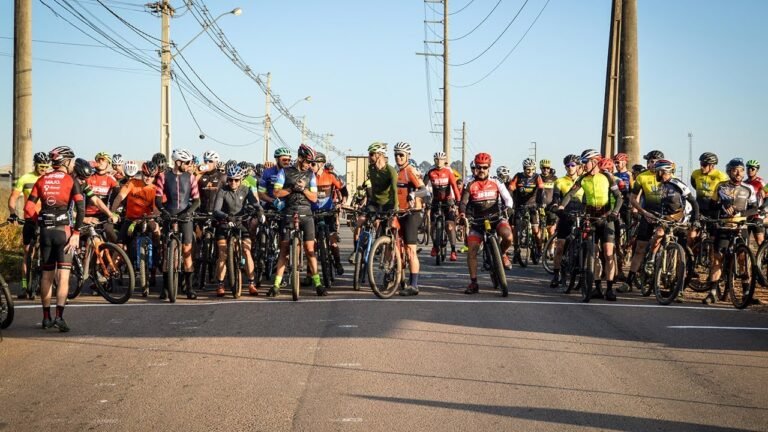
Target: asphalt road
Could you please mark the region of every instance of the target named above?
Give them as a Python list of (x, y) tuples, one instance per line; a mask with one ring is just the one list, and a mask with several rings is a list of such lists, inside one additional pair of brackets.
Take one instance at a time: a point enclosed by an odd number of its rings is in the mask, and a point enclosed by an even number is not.
[(307, 288), (298, 304), (285, 295), (275, 301), (262, 296), (218, 299), (208, 291), (196, 301), (181, 300), (175, 305), (137, 298), (122, 306), (111, 306), (95, 296), (76, 299), (65, 310), (72, 332), (41, 331), (39, 302), (18, 301), (16, 319), (0, 344), (0, 431), (55, 430), (282, 431), (544, 430), (693, 431), (768, 431), (768, 314), (757, 310), (738, 311), (728, 307), (703, 307), (691, 297), (682, 305), (662, 307), (635, 293), (622, 295), (617, 303), (597, 301), (587, 304), (548, 289), (548, 277), (540, 267), (510, 270), (511, 294), (501, 299), (483, 275), (479, 295), (467, 296), (462, 293), (468, 281), (465, 259), (436, 268), (425, 250), (419, 297), (378, 300), (368, 291), (352, 292), (349, 270), (329, 297), (318, 298)]

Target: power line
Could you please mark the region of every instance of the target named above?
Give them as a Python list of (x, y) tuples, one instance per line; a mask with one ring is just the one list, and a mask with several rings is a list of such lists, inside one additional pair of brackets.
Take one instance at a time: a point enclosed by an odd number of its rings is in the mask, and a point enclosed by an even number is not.
[(475, 0), (470, 0), (465, 6), (454, 12), (447, 14), (450, 16), (455, 15), (461, 12), (471, 5), (474, 1)]
[(503, 0), (499, 0), (493, 8), (484, 19), (471, 30), (467, 33), (457, 38), (449, 39), (449, 41), (457, 41), (463, 39), (471, 34), (479, 28), (494, 12)]
[(478, 80), (470, 84), (464, 85), (452, 85), (452, 87), (459, 88), (466, 88), (471, 87), (483, 81), (496, 71), (509, 57), (515, 50), (518, 46), (524, 39), (531, 29), (535, 24), (546, 8), (550, 1), (551, 0), (547, 0), (538, 14), (525, 32), (518, 41), (499, 63), (492, 69), (488, 73)]
[[(87, 64), (50, 59), (35, 57), (33, 57), (33, 60), (38, 61), (52, 63), (69, 65), (83, 67), (112, 70), (114, 71), (134, 73), (150, 74), (152, 73), (146, 70), (146, 69), (118, 67), (101, 65)], [(0, 56), (7, 57), (14, 57), (11, 53), (0, 52)]]
[[(45, 44), (64, 45), (69, 46), (88, 47), (101, 48), (106, 48), (115, 49), (116, 47), (107, 46), (102, 44), (102, 45), (81, 43), (57, 41), (33, 39), (32, 42), (40, 43)], [(0, 36), (0, 39), (11, 40), (15, 39), (12, 37), (4, 36)], [(154, 49), (139, 49), (136, 51), (157, 51)]]
[(112, 10), (100, 0), (96, 0), (99, 4), (105, 8), (111, 14), (125, 25), (150, 43), (154, 45), (158, 42), (162, 43), (162, 39), (153, 36), (142, 30), (130, 23)]

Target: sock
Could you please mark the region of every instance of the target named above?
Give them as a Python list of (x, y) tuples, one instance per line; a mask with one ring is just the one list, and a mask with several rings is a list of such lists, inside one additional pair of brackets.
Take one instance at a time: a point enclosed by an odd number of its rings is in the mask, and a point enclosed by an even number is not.
[(27, 288), (27, 281), (26, 277), (23, 277), (21, 280), (21, 286), (23, 290), (26, 290)]
[(451, 247), (451, 252), (454, 253), (456, 252), (456, 248), (455, 244), (452, 244)]
[(477, 283), (477, 277), (473, 278), (471, 278), (471, 282), (473, 283)]
[(321, 281), (320, 276), (319, 274), (315, 274), (311, 276), (311, 277), (315, 287), (321, 287), (322, 285)]
[(58, 305), (56, 307), (56, 317), (59, 318), (63, 318), (64, 306)]
[(282, 276), (276, 275), (275, 278), (274, 283), (274, 287), (279, 288), (280, 285), (282, 281)]
[(409, 278), (410, 282), (409, 284), (414, 288), (418, 289), (418, 282), (419, 274), (417, 273), (411, 273)]
[(50, 307), (43, 306), (43, 313), (44, 319), (51, 319)]
[(247, 281), (248, 285), (253, 285), (255, 283), (254, 279), (248, 279)]
[(612, 290), (613, 286), (613, 281), (607, 281), (607, 288), (608, 290)]
[(601, 285), (602, 285), (600, 280), (596, 280), (595, 283), (595, 287), (597, 290), (601, 290)]
[(218, 284), (219, 287), (223, 287), (224, 285), (224, 280), (220, 280), (219, 279)]

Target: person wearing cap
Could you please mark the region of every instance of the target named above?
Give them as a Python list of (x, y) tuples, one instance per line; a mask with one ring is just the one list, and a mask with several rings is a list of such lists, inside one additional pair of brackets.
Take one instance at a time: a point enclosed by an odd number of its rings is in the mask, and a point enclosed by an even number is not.
[[(765, 201), (765, 195), (763, 191), (765, 184), (763, 180), (758, 174), (760, 167), (760, 162), (754, 159), (746, 161), (746, 171), (747, 179), (744, 181), (753, 187), (757, 194), (758, 205), (762, 206)], [(748, 226), (748, 230), (753, 236), (758, 246), (763, 244), (765, 236), (764, 216), (758, 214), (750, 218), (750, 222), (754, 222), (757, 224)]]
[[(558, 178), (554, 169), (551, 165), (551, 161), (547, 159), (542, 159), (539, 164), (540, 166), (540, 175), (543, 183), (542, 200), (543, 207), (540, 208), (540, 216), (544, 223), (548, 232), (549, 238), (555, 235), (557, 216), (555, 213), (546, 211), (551, 205), (553, 201), (555, 188), (555, 183)], [(546, 254), (546, 251), (542, 252)]]

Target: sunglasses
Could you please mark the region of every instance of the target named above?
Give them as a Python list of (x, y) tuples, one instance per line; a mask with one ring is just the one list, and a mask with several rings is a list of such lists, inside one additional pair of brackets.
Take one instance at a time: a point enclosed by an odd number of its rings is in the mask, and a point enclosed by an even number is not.
[(758, 170), (758, 167), (747, 167), (748, 170)]
[(578, 164), (574, 163), (569, 163), (565, 165), (568, 168), (572, 168), (578, 166)]
[(485, 171), (489, 170), (489, 166), (478, 166), (474, 167), (478, 170), (481, 170)]
[(379, 153), (373, 152), (369, 152), (369, 157), (373, 157), (377, 155)]
[(710, 164), (703, 162), (701, 163), (700, 164), (701, 167), (706, 167), (710, 166)]
[(225, 181), (228, 183), (234, 183), (239, 182), (242, 180), (240, 179), (229, 178)]
[(399, 158), (402, 157), (406, 157), (406, 154), (402, 153), (395, 153), (395, 157)]
[(525, 167), (524, 172), (533, 172), (536, 170), (533, 168), (526, 168)]

